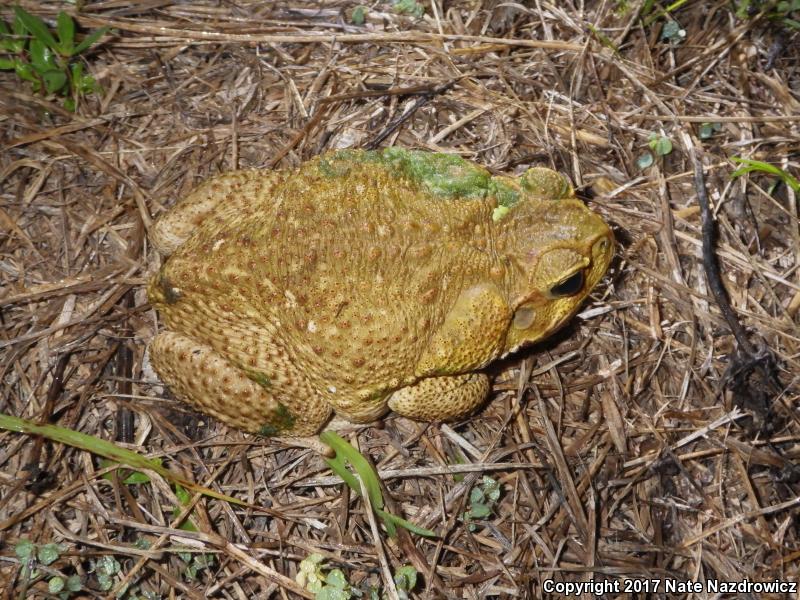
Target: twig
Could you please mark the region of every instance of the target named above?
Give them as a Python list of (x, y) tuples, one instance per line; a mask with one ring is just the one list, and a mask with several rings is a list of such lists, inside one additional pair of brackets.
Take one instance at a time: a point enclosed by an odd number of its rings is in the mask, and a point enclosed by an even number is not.
[(322, 105), (317, 110), (313, 116), (309, 119), (301, 130), (271, 159), (266, 164), (266, 169), (272, 169), (279, 162), (308, 135), (310, 131), (320, 123), (322, 119), (328, 112), (330, 105)]
[(323, 98), (318, 102), (321, 104), (326, 104), (334, 102), (342, 102), (350, 100), (388, 96), (404, 96), (426, 94), (430, 94), (434, 92), (436, 87), (428, 84), (412, 86), (392, 88), (380, 90), (361, 91), (339, 94)]
[[(122, 327), (121, 335), (123, 339), (119, 345), (116, 356), (115, 371), (120, 380), (117, 382), (118, 392), (123, 396), (132, 394), (133, 356), (133, 352), (126, 341), (133, 338), (133, 332), (130, 322), (127, 318)], [(134, 416), (132, 411), (124, 405), (118, 407), (116, 418), (116, 439), (125, 443), (132, 443), (134, 439)], [(129, 314), (134, 305), (134, 296), (132, 288), (123, 297), (120, 302), (124, 310)]]
[(371, 141), (364, 145), (365, 149), (372, 150), (378, 147), (380, 143), (392, 134), (396, 130), (420, 108), (432, 100), (434, 97), (443, 93), (450, 89), (460, 79), (453, 79), (429, 91), (421, 97), (401, 115), (393, 121), (388, 124), (384, 130), (380, 133)]
[(734, 403), (749, 409), (762, 420), (757, 429), (769, 432), (777, 426), (773, 405), (784, 388), (778, 376), (775, 358), (769, 347), (761, 341), (757, 347), (752, 344), (731, 305), (725, 288), (722, 282), (719, 264), (714, 249), (715, 226), (705, 186), (702, 164), (696, 155), (694, 143), (684, 130), (680, 134), (693, 166), (695, 186), (701, 211), (702, 251), (704, 268), (709, 288), (738, 345), (736, 353), (731, 358), (722, 381), (724, 387), (732, 390)]
[(701, 541), (726, 529), (733, 527), (742, 522), (765, 515), (773, 514), (797, 507), (800, 503), (800, 495), (784, 502), (755, 510), (740, 513), (714, 526), (704, 530), (703, 532), (683, 542), (679, 547), (681, 549), (687, 549)]
[(369, 495), (362, 479), (357, 475), (361, 489), (361, 497), (365, 505), (365, 511), (373, 538), (373, 543), (380, 567), (381, 574), (384, 581), (385, 591), (390, 600), (399, 600), (399, 598), (389, 564), (381, 542), (381, 536), (375, 516), (374, 510), (370, 502)]
[(565, 51), (580, 52), (585, 49), (584, 45), (556, 40), (538, 40), (521, 37), (494, 37), (458, 34), (442, 34), (418, 31), (383, 32), (348, 34), (322, 32), (313, 34), (276, 34), (270, 33), (236, 34), (223, 32), (171, 27), (138, 23), (129, 20), (104, 18), (86, 15), (80, 15), (76, 20), (83, 26), (107, 26), (123, 31), (130, 31), (153, 36), (151, 42), (155, 43), (169, 41), (210, 41), (235, 43), (290, 44), (317, 43), (335, 43), (414, 44), (439, 44), (446, 41), (454, 42), (458, 41), (521, 47), (547, 49), (553, 51)]
[(755, 356), (756, 352), (754, 347), (750, 342), (744, 329), (732, 308), (725, 288), (722, 282), (720, 268), (714, 249), (714, 243), (716, 235), (715, 226), (705, 185), (702, 165), (696, 155), (691, 139), (685, 132), (681, 132), (683, 140), (693, 166), (695, 186), (701, 211), (702, 231), (702, 248), (703, 264), (709, 287), (721, 313), (735, 337), (740, 348), (748, 355)]

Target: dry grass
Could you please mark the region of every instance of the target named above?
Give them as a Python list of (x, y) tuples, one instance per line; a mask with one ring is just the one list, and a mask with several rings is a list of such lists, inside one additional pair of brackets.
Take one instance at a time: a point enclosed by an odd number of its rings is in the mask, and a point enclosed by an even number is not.
[[(423, 21), (396, 14), (387, 2), (372, 3), (364, 27), (351, 25), (352, 0), (218, 3), (120, 2), (88, 2), (77, 19), (86, 28), (112, 23), (116, 32), (86, 57), (103, 90), (70, 115), (4, 71), (0, 79), (0, 411), (40, 422), (54, 422), (106, 439), (129, 439), (140, 452), (165, 459), (171, 469), (261, 508), (246, 509), (202, 498), (193, 509), (194, 533), (172, 526), (175, 491), (158, 477), (134, 486), (103, 478), (100, 462), (87, 453), (15, 433), (0, 432), (0, 598), (20, 597), (27, 586), (13, 549), (20, 539), (63, 543), (64, 552), (43, 574), (81, 575), (85, 591), (72, 597), (102, 597), (92, 564), (112, 556), (141, 597), (293, 597), (287, 583), (307, 554), (320, 552), (342, 567), (353, 584), (379, 584), (386, 571), (411, 562), (425, 576), (418, 597), (541, 596), (543, 581), (662, 579), (687, 580), (797, 580), (800, 565), (798, 375), (800, 371), (800, 235), (796, 195), (765, 177), (731, 179), (734, 154), (766, 160), (797, 174), (800, 145), (800, 45), (797, 33), (782, 36), (779, 26), (759, 17), (737, 20), (727, 2), (690, 2), (673, 14), (688, 34), (678, 45), (660, 39), (663, 15), (643, 26), (635, 0), (623, 11), (613, 2), (549, 2), (505, 3), (489, 0), (426, 2)], [(492, 403), (465, 423), (428, 427), (396, 417), (348, 434), (378, 466), (397, 511), (441, 534), (438, 539), (374, 537), (362, 503), (333, 480), (318, 455), (242, 434), (190, 413), (155, 384), (142, 359), (157, 323), (141, 289), (155, 257), (144, 236), (152, 218), (208, 175), (243, 166), (290, 166), (331, 147), (364, 146), (419, 98), (393, 92), (409, 86), (430, 89), (452, 80), (452, 88), (431, 98), (382, 143), (459, 153), (501, 172), (541, 163), (568, 173), (619, 233), (618, 260), (581, 319), (551, 341), (498, 367)], [(737, 399), (720, 387), (735, 344), (708, 291), (700, 253), (700, 223), (691, 168), (680, 132), (687, 132), (703, 161), (719, 228), (718, 252), (733, 305), (750, 332), (779, 356), (784, 392), (761, 403)], [(484, 473), (501, 481), (503, 494), (493, 514), (470, 532), (460, 520), (473, 485)], [(670, 136), (676, 150), (643, 172), (635, 166), (652, 132)], [(191, 580), (177, 547), (217, 558)], [(62, 4), (22, 2), (32, 12), (52, 19)], [(706, 120), (723, 124), (713, 139), (699, 141), (697, 127)], [(45, 597), (45, 581), (28, 588), (29, 597)]]

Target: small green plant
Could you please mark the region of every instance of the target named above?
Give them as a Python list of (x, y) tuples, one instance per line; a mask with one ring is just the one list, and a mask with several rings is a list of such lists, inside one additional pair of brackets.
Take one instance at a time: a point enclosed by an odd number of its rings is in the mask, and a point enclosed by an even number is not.
[(774, 0), (736, 0), (735, 4), (736, 8), (736, 16), (741, 19), (747, 19), (763, 12), (767, 19), (774, 22), (777, 22), (788, 28), (795, 29), (800, 29), (800, 0), (781, 0), (777, 2)]
[(709, 139), (718, 132), (722, 130), (722, 123), (715, 123), (705, 122), (700, 125), (698, 132), (699, 137), (704, 140)]
[(23, 565), (22, 570), (23, 577), (29, 578), (34, 577), (38, 574), (33, 567), (36, 563), (36, 548), (34, 543), (26, 539), (19, 540), (15, 546), (15, 554)]
[(636, 163), (637, 167), (641, 170), (645, 169), (653, 165), (654, 161), (653, 155), (649, 152), (645, 152), (640, 155), (637, 159)]
[(205, 569), (209, 569), (215, 565), (216, 559), (214, 555), (205, 553), (199, 554), (191, 552), (177, 552), (178, 556), (187, 564), (184, 570), (184, 576), (190, 580), (195, 580), (200, 572)]
[(617, 16), (622, 17), (626, 16), (629, 12), (631, 8), (631, 0), (616, 0), (613, 7), (614, 12)]
[(0, 70), (13, 70), (20, 79), (30, 82), (34, 91), (64, 96), (64, 107), (73, 112), (79, 98), (100, 89), (93, 77), (85, 72), (83, 63), (78, 60), (78, 56), (88, 49), (107, 32), (107, 26), (93, 31), (76, 44), (74, 19), (62, 11), (57, 15), (55, 37), (42, 19), (29, 13), (19, 6), (14, 6), (14, 18), (10, 26), (0, 18), (0, 63)]
[(653, 132), (649, 135), (648, 145), (651, 151), (646, 151), (637, 158), (636, 164), (639, 169), (644, 169), (651, 166), (654, 162), (653, 152), (657, 156), (664, 156), (670, 154), (673, 148), (671, 140), (664, 135)]
[[(337, 568), (330, 569), (324, 565), (325, 558), (321, 554), (315, 553), (310, 555), (300, 563), (300, 568), (294, 580), (302, 587), (315, 594), (315, 600), (349, 600), (353, 598), (364, 598), (368, 600), (383, 600), (387, 598), (386, 594), (381, 594), (381, 589), (376, 586), (369, 586), (365, 589), (360, 589), (352, 586), (342, 570)], [(393, 577), (398, 596), (402, 600), (408, 600), (410, 591), (417, 585), (417, 570), (412, 566), (406, 565), (398, 568)]]
[[(181, 505), (180, 507), (173, 507), (172, 515), (173, 519), (177, 518), (180, 514), (185, 506), (191, 502), (192, 496), (188, 491), (179, 484), (175, 483), (174, 486), (176, 496)], [(196, 514), (193, 510), (189, 516), (180, 524), (178, 528), (185, 531), (195, 532), (198, 531), (196, 526), (192, 523), (191, 519), (192, 517), (196, 518)]]
[[(27, 539), (20, 539), (15, 546), (14, 551), (22, 564), (21, 575), (29, 580), (38, 579), (41, 574), (35, 565), (50, 565), (59, 559), (65, 548), (58, 544), (52, 543), (37, 545)], [(81, 581), (79, 576), (75, 575), (68, 577), (58, 575), (48, 579), (48, 589), (51, 594), (58, 595), (61, 600), (66, 600), (70, 594), (81, 590)]]
[(394, 575), (394, 581), (400, 600), (408, 600), (410, 591), (416, 586), (417, 580), (417, 571), (412, 565), (406, 565), (398, 568)]
[(91, 561), (89, 570), (94, 572), (97, 578), (98, 585), (102, 591), (108, 591), (113, 588), (115, 579), (121, 571), (121, 565), (112, 555), (105, 555), (95, 561)]
[(476, 527), (475, 521), (484, 519), (491, 514), (500, 496), (500, 486), (498, 482), (490, 477), (484, 476), (479, 484), (471, 490), (469, 500), (470, 507), (462, 514), (462, 519), (470, 531), (474, 531)]
[(367, 9), (363, 6), (358, 6), (353, 9), (351, 16), (351, 21), (354, 25), (359, 26), (363, 25), (366, 20), (366, 15)]
[(673, 146), (671, 140), (666, 136), (661, 134), (651, 133), (648, 139), (648, 145), (653, 152), (658, 156), (664, 156), (672, 152)]
[(57, 595), (63, 600), (65, 600), (73, 593), (79, 592), (82, 589), (80, 577), (76, 575), (74, 575), (65, 579), (64, 577), (58, 576), (51, 578), (48, 582), (48, 590), (50, 594)]
[(398, 14), (402, 14), (420, 18), (425, 14), (425, 9), (420, 3), (415, 0), (394, 0), (393, 7)]
[(800, 193), (800, 181), (789, 173), (769, 163), (761, 161), (739, 157), (732, 157), (731, 160), (738, 164), (743, 165), (731, 174), (732, 179), (753, 172), (760, 172), (776, 176), (782, 182), (789, 187), (796, 193)]
[(800, 12), (800, 0), (785, 0), (777, 3), (775, 11), (777, 17), (781, 19), (785, 25), (796, 29), (800, 29), (800, 22), (796, 19), (788, 17), (791, 14)]
[(661, 39), (669, 42), (673, 44), (677, 44), (681, 42), (685, 39), (687, 34), (686, 32), (676, 20), (668, 20), (663, 26), (661, 33)]
[(360, 593), (351, 586), (341, 569), (330, 569), (326, 571), (323, 566), (324, 558), (321, 554), (313, 553), (300, 563), (300, 569), (295, 578), (298, 584), (314, 594), (317, 600), (349, 600), (355, 595), (360, 596)]
[(23, 564), (23, 574), (27, 574), (30, 577), (36, 577), (39, 573), (33, 568), (37, 563), (47, 566), (59, 559), (61, 553), (64, 549), (57, 544), (51, 543), (40, 545), (35, 544), (27, 539), (21, 539), (15, 546), (15, 553)]

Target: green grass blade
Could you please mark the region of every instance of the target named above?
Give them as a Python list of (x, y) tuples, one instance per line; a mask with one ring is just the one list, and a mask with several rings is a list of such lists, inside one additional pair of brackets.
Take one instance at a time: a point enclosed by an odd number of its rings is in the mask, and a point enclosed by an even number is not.
[(110, 442), (73, 430), (53, 425), (39, 425), (30, 421), (9, 415), (0, 413), (0, 429), (31, 435), (39, 435), (53, 441), (81, 449), (136, 469), (150, 470), (160, 475), (170, 482), (179, 484), (195, 493), (201, 493), (207, 496), (239, 505), (247, 505), (244, 502), (201, 486), (170, 471), (161, 465), (159, 461), (147, 458), (137, 453), (118, 446)]
[(676, 0), (676, 1), (672, 3), (665, 8), (665, 12), (667, 13), (671, 13), (675, 11), (688, 1), (689, 0)]
[[(320, 440), (336, 451), (337, 457), (341, 455), (345, 460), (349, 461), (363, 482), (368, 494), (370, 502), (374, 509), (383, 509), (384, 503), (377, 476), (367, 460), (351, 445), (337, 434), (331, 431), (327, 431), (320, 434)], [(356, 486), (354, 490), (360, 493), (360, 486)]]
[(48, 71), (57, 70), (57, 66), (55, 62), (53, 52), (44, 44), (37, 39), (30, 40), (29, 50), (30, 58), (30, 62), (35, 71), (41, 75)]
[(66, 13), (62, 11), (57, 15), (57, 32), (59, 39), (59, 49), (61, 54), (68, 57), (73, 55), (74, 47), (75, 24), (72, 18)]
[(386, 523), (391, 522), (395, 525), (405, 528), (411, 532), (424, 537), (437, 537), (437, 534), (433, 531), (416, 525), (396, 515), (379, 509), (376, 513)]
[(57, 51), (58, 45), (53, 37), (44, 21), (37, 17), (27, 12), (19, 6), (15, 6), (14, 9), (15, 14), (30, 34), (42, 43), (52, 49)]
[[(333, 431), (326, 431), (319, 435), (321, 441), (329, 446), (337, 453), (333, 459), (324, 459), (330, 468), (356, 493), (360, 496), (362, 492), (359, 478), (363, 483), (368, 495), (373, 511), (383, 522), (389, 536), (393, 538), (396, 534), (396, 527), (400, 526), (418, 535), (428, 537), (436, 537), (436, 532), (417, 526), (398, 516), (383, 510), (384, 502), (377, 475), (367, 460), (350, 444)], [(358, 479), (347, 469), (346, 462), (350, 463), (358, 475)]]
[(12, 28), (14, 35), (19, 37), (27, 35), (27, 31), (22, 21), (19, 16), (19, 14), (15, 13), (15, 17), (13, 21)]
[(325, 461), (332, 470), (335, 473), (352, 489), (356, 491), (360, 496), (360, 485), (357, 478), (348, 470), (345, 461), (343, 457), (338, 454), (332, 459), (326, 458)]
[(759, 171), (775, 175), (780, 176), (782, 172), (780, 169), (769, 163), (761, 161), (734, 156), (730, 158), (736, 163), (746, 165), (732, 174), (732, 176), (737, 177), (737, 172), (748, 173), (754, 171)]
[(75, 55), (79, 54), (90, 47), (104, 35), (110, 28), (106, 26), (93, 31), (86, 36), (74, 49), (72, 54)]
[(731, 174), (732, 179), (752, 172), (761, 172), (777, 176), (788, 186), (796, 192), (800, 192), (800, 182), (789, 173), (769, 163), (761, 161), (734, 156), (730, 158), (735, 163), (744, 165)]

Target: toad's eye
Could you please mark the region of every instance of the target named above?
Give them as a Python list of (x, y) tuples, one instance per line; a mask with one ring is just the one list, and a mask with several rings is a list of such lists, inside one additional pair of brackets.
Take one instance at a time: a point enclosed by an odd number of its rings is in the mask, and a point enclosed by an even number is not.
[(557, 284), (550, 289), (550, 295), (553, 297), (567, 297), (574, 296), (583, 290), (585, 278), (583, 271), (577, 271), (577, 272)]

